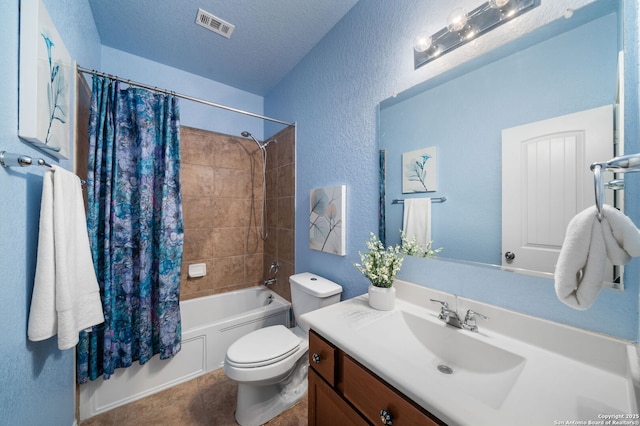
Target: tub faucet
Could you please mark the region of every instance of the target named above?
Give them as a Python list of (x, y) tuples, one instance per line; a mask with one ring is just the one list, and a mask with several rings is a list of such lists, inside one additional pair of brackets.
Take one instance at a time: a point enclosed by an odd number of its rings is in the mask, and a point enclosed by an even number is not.
[(262, 284), (266, 286), (272, 285), (276, 283), (277, 282), (277, 278), (273, 277), (275, 278), (271, 278), (264, 280)]
[(277, 276), (279, 269), (279, 265), (278, 263), (274, 261), (270, 266), (270, 268), (269, 272), (270, 278), (264, 280), (262, 284), (266, 286), (272, 285), (276, 283), (277, 283)]
[(456, 311), (449, 309), (448, 303), (446, 302), (433, 299), (430, 299), (432, 302), (441, 304), (441, 309), (438, 318), (443, 321), (448, 325), (458, 328), (463, 328), (463, 325)]

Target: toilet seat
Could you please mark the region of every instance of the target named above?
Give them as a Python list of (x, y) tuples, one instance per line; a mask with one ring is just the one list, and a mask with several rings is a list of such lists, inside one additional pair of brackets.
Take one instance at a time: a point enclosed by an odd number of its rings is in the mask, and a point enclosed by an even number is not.
[(260, 329), (252, 332), (242, 337), (235, 342), (228, 348), (225, 362), (233, 366), (241, 368), (250, 368), (259, 367), (272, 364), (288, 357), (292, 354), (297, 351), (300, 346), (302, 339), (280, 324)]

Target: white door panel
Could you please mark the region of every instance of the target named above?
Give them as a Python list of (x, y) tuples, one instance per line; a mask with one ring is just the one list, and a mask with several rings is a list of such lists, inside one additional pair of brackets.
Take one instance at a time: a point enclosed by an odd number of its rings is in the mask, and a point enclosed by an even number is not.
[[(613, 105), (598, 108), (502, 130), (502, 237), (503, 265), (512, 267), (553, 273), (568, 222), (579, 212), (594, 203), (593, 175), (589, 168), (590, 164), (613, 157)], [(516, 256), (509, 262), (504, 255), (509, 251)]]

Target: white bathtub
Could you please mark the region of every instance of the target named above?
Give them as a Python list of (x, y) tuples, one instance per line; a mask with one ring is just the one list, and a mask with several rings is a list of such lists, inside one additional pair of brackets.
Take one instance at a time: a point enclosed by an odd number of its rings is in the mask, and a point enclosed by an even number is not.
[(222, 367), (227, 349), (235, 340), (251, 331), (268, 326), (281, 324), (288, 327), (290, 323), (290, 303), (275, 293), (262, 287), (254, 287), (190, 300), (181, 302), (182, 334), (182, 349), (176, 356), (168, 360), (160, 360), (157, 355), (144, 365), (136, 363), (125, 369), (117, 369), (110, 379), (105, 381), (101, 378), (81, 385), (79, 399), (81, 420), (88, 418), (154, 393)]

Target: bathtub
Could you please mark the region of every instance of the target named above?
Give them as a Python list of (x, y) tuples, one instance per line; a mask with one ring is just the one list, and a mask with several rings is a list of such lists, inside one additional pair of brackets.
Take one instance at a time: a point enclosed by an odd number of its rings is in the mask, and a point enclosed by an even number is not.
[(281, 324), (289, 327), (291, 322), (290, 303), (275, 293), (263, 287), (254, 287), (180, 302), (182, 323), (182, 350), (170, 360), (160, 360), (157, 355), (143, 366), (136, 362), (129, 368), (116, 370), (109, 380), (98, 379), (79, 386), (80, 419), (83, 420), (114, 408), (160, 391), (222, 367), (227, 349), (235, 340), (251, 331), (268, 326)]

